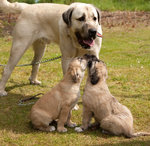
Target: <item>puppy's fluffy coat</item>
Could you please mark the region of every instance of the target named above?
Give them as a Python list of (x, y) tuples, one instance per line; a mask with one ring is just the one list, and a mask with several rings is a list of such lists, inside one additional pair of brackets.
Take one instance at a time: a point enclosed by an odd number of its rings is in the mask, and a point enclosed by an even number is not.
[(73, 60), (70, 64), (68, 70), (63, 79), (60, 83), (56, 85), (53, 89), (38, 100), (32, 108), (31, 111), (30, 115), (31, 121), (34, 127), (35, 128), (44, 131), (54, 131), (56, 127), (48, 125), (54, 120), (57, 120), (58, 118), (57, 129), (60, 132), (66, 132), (67, 130), (64, 126), (66, 123), (68, 127), (73, 127), (77, 125), (70, 120), (71, 116), (71, 110), (75, 105), (77, 102), (79, 95), (78, 95), (82, 78), (83, 78), (85, 69), (86, 69), (87, 63), (86, 59), (82, 57), (79, 57), (74, 59)]
[(80, 127), (76, 127), (76, 131), (81, 132), (89, 127), (92, 116), (94, 116), (95, 120), (95, 121), (94, 125), (98, 125), (98, 123), (105, 133), (110, 133), (116, 135), (124, 135), (124, 136), (129, 138), (139, 136), (143, 136), (150, 135), (150, 133), (141, 132), (137, 133), (133, 133), (133, 118), (131, 113), (129, 109), (125, 106), (119, 103), (115, 97), (111, 95), (111, 94), (106, 83), (107, 73), (106, 65), (105, 65), (103, 61), (99, 60), (94, 56), (91, 56), (91, 62), (90, 60), (88, 64), (89, 70), (88, 77), (83, 98), (83, 117), (82, 126)]

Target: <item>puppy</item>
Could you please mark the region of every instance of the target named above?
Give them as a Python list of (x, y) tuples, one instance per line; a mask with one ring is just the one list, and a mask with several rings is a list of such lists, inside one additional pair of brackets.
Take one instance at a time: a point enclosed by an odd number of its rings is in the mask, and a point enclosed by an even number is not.
[(74, 59), (73, 59), (69, 65), (69, 67), (62, 81), (58, 84), (49, 92), (39, 99), (32, 108), (31, 110), (30, 117), (32, 123), (34, 127), (35, 128), (42, 131), (54, 131), (56, 127), (48, 125), (54, 120), (58, 120), (57, 126), (57, 130), (60, 132), (65, 132), (68, 130), (63, 126), (66, 124), (70, 127), (74, 127), (77, 125), (71, 121), (71, 111), (77, 102), (79, 96), (78, 95), (80, 88), (80, 84), (82, 79), (84, 75), (84, 72), (87, 66), (87, 62), (85, 58), (83, 57), (78, 57)]
[(107, 75), (107, 71), (106, 66), (103, 61), (99, 60), (94, 56), (91, 56), (91, 60), (88, 64), (88, 68), (89, 68), (87, 81), (84, 94), (83, 97), (83, 117), (82, 126), (80, 127), (76, 127), (75, 131), (81, 132), (84, 130), (88, 129), (92, 115), (95, 119), (95, 123), (92, 125), (98, 125), (98, 123), (105, 133), (108, 133), (116, 135), (123, 135), (128, 138), (140, 136), (145, 136), (150, 135), (150, 133), (141, 132), (137, 133), (133, 133), (133, 118), (131, 113), (129, 109), (125, 106), (119, 103), (117, 99), (111, 95), (111, 94), (106, 83)]

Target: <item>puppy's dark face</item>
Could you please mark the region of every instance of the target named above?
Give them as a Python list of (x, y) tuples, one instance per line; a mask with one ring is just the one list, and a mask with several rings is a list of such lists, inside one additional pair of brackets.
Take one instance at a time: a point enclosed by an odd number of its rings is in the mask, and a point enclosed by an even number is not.
[(89, 76), (91, 84), (95, 85), (102, 80), (106, 80), (107, 76), (107, 71), (105, 63), (101, 60), (97, 59), (96, 56), (92, 55), (88, 62), (89, 74)]

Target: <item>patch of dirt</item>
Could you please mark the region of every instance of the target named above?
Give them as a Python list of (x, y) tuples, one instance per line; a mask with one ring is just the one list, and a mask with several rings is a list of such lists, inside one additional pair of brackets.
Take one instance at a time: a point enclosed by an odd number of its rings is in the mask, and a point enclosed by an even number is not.
[[(110, 28), (114, 27), (118, 27), (129, 28), (133, 28), (141, 24), (145, 26), (150, 26), (150, 12), (136, 12), (122, 11), (110, 12), (106, 11), (102, 11), (101, 13), (102, 17), (101, 16), (102, 26)], [(12, 30), (16, 22), (19, 15), (18, 14), (14, 14), (8, 13), (10, 14), (5, 14), (1, 12), (0, 13), (0, 36), (12, 35)]]
[(0, 12), (0, 36), (5, 36), (13, 34), (12, 33), (13, 28), (16, 22), (19, 15), (10, 13), (8, 14), (7, 14)]
[(150, 26), (150, 12), (136, 12), (122, 11), (110, 12), (102, 11), (102, 26), (108, 27), (109, 28), (119, 26), (127, 27), (131, 27), (133, 28), (139, 25)]

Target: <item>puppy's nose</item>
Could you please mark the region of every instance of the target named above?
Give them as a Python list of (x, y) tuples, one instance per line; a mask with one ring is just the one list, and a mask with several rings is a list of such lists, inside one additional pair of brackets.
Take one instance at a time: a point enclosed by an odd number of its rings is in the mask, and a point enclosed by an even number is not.
[(91, 37), (96, 38), (96, 33), (97, 33), (96, 29), (89, 29), (88, 32), (90, 37), (93, 38)]

